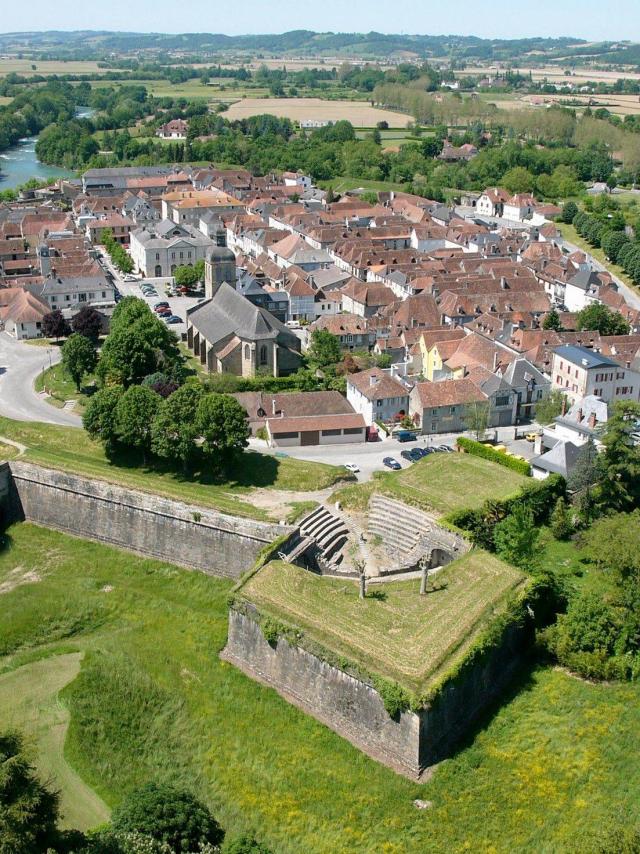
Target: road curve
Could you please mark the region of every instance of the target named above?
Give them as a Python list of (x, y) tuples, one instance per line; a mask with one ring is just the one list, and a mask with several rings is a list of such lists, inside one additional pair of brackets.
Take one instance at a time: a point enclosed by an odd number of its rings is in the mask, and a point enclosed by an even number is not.
[(37, 421), (65, 426), (82, 427), (81, 419), (77, 414), (54, 407), (34, 391), (34, 382), (38, 374), (45, 368), (60, 361), (60, 352), (58, 347), (40, 347), (17, 341), (3, 331), (0, 335), (0, 415), (19, 421)]

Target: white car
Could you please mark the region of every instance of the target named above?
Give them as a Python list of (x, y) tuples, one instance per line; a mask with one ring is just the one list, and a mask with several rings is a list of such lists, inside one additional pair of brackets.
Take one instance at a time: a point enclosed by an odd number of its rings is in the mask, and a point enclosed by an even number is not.
[(359, 467), (354, 463), (346, 463), (344, 467), (350, 472), (356, 474), (354, 473), (359, 473), (360, 471)]
[(138, 281), (138, 277), (132, 274), (127, 274), (123, 277), (123, 281), (128, 282), (134, 282)]

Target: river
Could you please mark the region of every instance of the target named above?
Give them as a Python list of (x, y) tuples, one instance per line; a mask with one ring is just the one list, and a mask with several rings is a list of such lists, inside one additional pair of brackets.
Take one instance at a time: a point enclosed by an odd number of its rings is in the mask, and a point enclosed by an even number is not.
[[(74, 171), (41, 163), (36, 156), (35, 147), (38, 137), (30, 137), (19, 140), (18, 144), (0, 152), (0, 191), (15, 188), (34, 178), (42, 180), (74, 176)], [(86, 107), (78, 107), (76, 113), (77, 117), (84, 118), (92, 116), (95, 111)]]

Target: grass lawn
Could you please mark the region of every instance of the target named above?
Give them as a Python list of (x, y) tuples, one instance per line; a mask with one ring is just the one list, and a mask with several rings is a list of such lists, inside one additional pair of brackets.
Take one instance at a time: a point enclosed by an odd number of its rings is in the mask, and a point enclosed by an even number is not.
[(407, 501), (423, 509), (442, 514), (446, 514), (459, 509), (480, 507), (487, 499), (501, 499), (514, 494), (527, 483), (528, 479), (496, 463), (467, 454), (434, 453), (398, 472), (377, 472), (371, 482), (341, 488), (333, 496), (345, 507), (360, 511), (365, 510), (372, 492), (381, 492), (397, 499)]
[[(217, 658), (225, 642), (230, 583), (25, 524), (13, 526), (0, 556), (0, 584), (25, 572), (37, 572), (40, 582), (17, 586), (0, 597), (0, 671), (37, 688), (34, 661), (48, 659), (40, 674), (49, 687), (42, 712), (38, 693), (24, 692), (24, 720), (41, 723), (51, 696), (72, 678), (60, 697), (71, 718), (63, 752), (44, 749), (40, 765), (52, 774), (67, 803), (76, 799), (78, 778), (58, 776), (61, 758), (112, 808), (135, 786), (152, 779), (188, 787), (209, 804), (225, 828), (236, 832), (251, 831), (277, 854), (451, 854), (455, 852), (593, 852), (595, 839), (611, 818), (631, 825), (640, 818), (640, 763), (636, 760), (640, 726), (640, 685), (593, 685), (548, 668), (534, 669), (452, 758), (440, 764), (428, 784), (416, 785), (369, 759), (337, 735)], [(16, 696), (0, 689), (0, 720), (6, 720)], [(73, 679), (72, 657), (73, 652), (83, 653), (79, 677)], [(432, 802), (431, 810), (417, 810), (412, 802), (417, 797)]]
[(86, 830), (108, 820), (109, 809), (99, 796), (83, 781), (64, 756), (64, 744), (68, 728), (70, 715), (67, 707), (60, 699), (60, 691), (79, 675), (82, 654), (76, 652), (35, 661), (0, 676), (0, 728), (15, 727), (25, 732), (39, 771), (45, 779), (53, 777), (61, 793), (61, 810), (64, 827)]
[(18, 454), (18, 449), (13, 446), (0, 441), (0, 461), (6, 461), (15, 458)]
[(62, 408), (69, 399), (77, 402), (73, 410), (81, 414), (95, 388), (95, 379), (90, 376), (86, 377), (80, 392), (77, 391), (75, 384), (61, 363), (57, 364), (38, 375), (34, 383), (34, 387), (37, 392), (47, 391), (51, 397), (45, 399), (54, 406)]
[(319, 181), (318, 184), (321, 188), (326, 189), (332, 187), (335, 193), (343, 193), (357, 189), (362, 189), (373, 192), (394, 190), (399, 191), (403, 191), (403, 185), (398, 183), (379, 181), (375, 181), (345, 177), (337, 177), (333, 179), (325, 181)]
[(607, 259), (602, 249), (594, 247), (579, 235), (573, 225), (560, 222), (555, 223), (563, 236), (567, 240), (595, 258), (609, 270), (612, 274), (616, 276), (637, 293), (638, 287), (622, 268)]
[(288, 491), (310, 491), (327, 488), (345, 475), (345, 469), (324, 464), (247, 452), (243, 455), (239, 467), (226, 482), (216, 481), (206, 474), (187, 479), (172, 471), (142, 467), (137, 460), (122, 459), (112, 463), (106, 458), (101, 445), (91, 440), (83, 430), (33, 422), (20, 422), (0, 417), (0, 436), (22, 443), (29, 449), (21, 459), (50, 467), (104, 480), (127, 487), (213, 508), (237, 516), (266, 520), (270, 517), (264, 509), (252, 506), (251, 495), (254, 488), (263, 487)]
[(523, 583), (524, 575), (491, 555), (479, 550), (474, 550), (433, 576), (432, 591), (426, 596), (419, 596), (419, 580), (403, 581), (370, 586), (368, 598), (360, 600), (357, 580), (322, 578), (291, 564), (274, 561), (255, 574), (241, 590), (241, 595), (269, 615), (301, 628), (305, 634), (339, 656), (345, 656), (368, 671), (396, 681), (412, 694), (421, 694), (460, 659), (479, 633), (504, 606), (507, 594)]

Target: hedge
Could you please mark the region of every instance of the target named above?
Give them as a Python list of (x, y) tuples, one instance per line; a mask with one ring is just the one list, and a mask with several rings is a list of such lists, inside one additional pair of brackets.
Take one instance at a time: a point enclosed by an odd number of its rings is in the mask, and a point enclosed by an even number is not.
[(457, 447), (467, 453), (489, 460), (512, 470), (527, 477), (531, 476), (531, 468), (528, 462), (498, 451), (487, 445), (461, 436), (457, 441)]
[(473, 543), (490, 551), (495, 551), (494, 534), (495, 526), (509, 515), (516, 504), (523, 504), (532, 511), (536, 524), (540, 525), (547, 522), (559, 498), (566, 498), (566, 481), (561, 475), (552, 475), (546, 479), (526, 484), (516, 495), (500, 500), (488, 500), (479, 508), (456, 511), (445, 518), (450, 524), (468, 533)]

